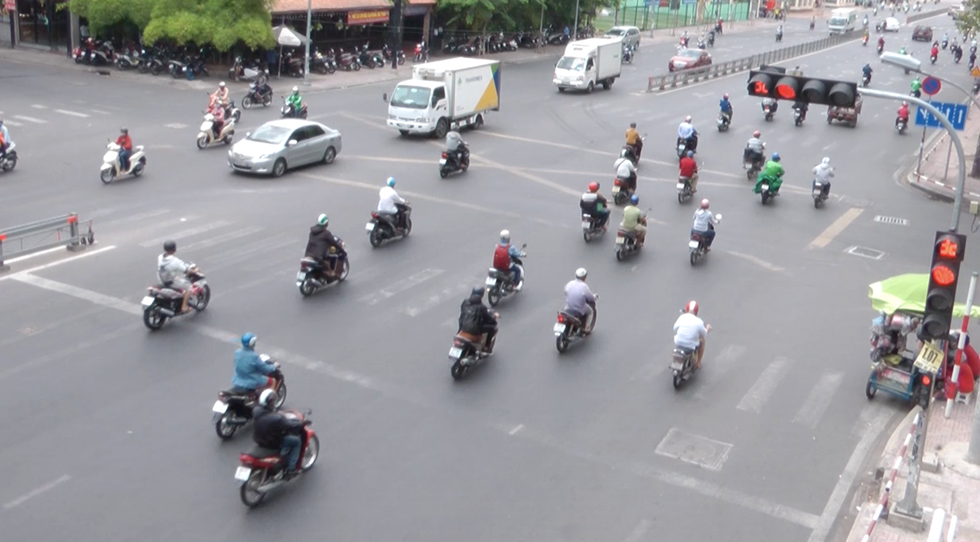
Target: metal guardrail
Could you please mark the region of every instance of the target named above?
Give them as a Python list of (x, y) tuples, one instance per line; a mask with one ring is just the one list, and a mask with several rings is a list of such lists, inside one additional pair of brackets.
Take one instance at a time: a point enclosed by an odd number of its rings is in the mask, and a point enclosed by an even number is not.
[(842, 35), (836, 35), (806, 43), (786, 47), (701, 68), (678, 71), (663, 75), (649, 77), (647, 92), (662, 91), (666, 89), (715, 78), (742, 71), (750, 70), (759, 66), (772, 64), (859, 39), (862, 34), (857, 31)]
[(94, 233), (92, 229), (92, 220), (88, 221), (87, 233), (82, 234), (77, 213), (73, 213), (0, 230), (0, 272), (8, 271), (10, 267), (4, 263), (5, 259), (12, 258), (64, 246), (70, 251), (82, 251), (86, 245), (94, 244)]

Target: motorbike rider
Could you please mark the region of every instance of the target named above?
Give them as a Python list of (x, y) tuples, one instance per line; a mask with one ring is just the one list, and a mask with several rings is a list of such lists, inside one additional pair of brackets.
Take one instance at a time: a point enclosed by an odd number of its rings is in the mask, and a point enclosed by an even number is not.
[(811, 31), (812, 30), (815, 28), (815, 16), (811, 16), (809, 27)]
[(778, 108), (778, 102), (775, 98), (767, 97), (762, 100), (762, 108), (764, 112), (767, 105), (770, 109), (770, 113), (774, 115)]
[(463, 140), (461, 135), (456, 131), (449, 131), (446, 135), (447, 155), (451, 156), (457, 166), (461, 166), (463, 156), (465, 156), (469, 151), (465, 141)]
[(922, 86), (920, 78), (917, 76), (911, 83), (911, 94), (917, 98), (921, 96), (921, 86)]
[(954, 62), (958, 62), (961, 60), (963, 53), (962, 47), (960, 45), (956, 44), (954, 39), (954, 43), (951, 47), (954, 57)]
[(685, 48), (688, 46), (689, 40), (688, 32), (685, 30), (682, 34), (681, 38), (680, 39), (681, 45)]
[(939, 47), (938, 42), (934, 42), (932, 46), (930, 54), (930, 58), (934, 57), (938, 57), (939, 51)]
[(674, 327), (675, 336), (674, 338), (675, 346), (697, 352), (695, 368), (700, 370), (706, 342), (706, 335), (711, 328), (698, 317), (699, 307), (697, 302), (692, 300), (685, 307), (684, 311), (675, 322)]
[(294, 86), (292, 89), (292, 93), (288, 96), (286, 100), (287, 104), (291, 107), (293, 116), (299, 116), (301, 110), (302, 104), (302, 96), (300, 95), (298, 86)]
[(636, 129), (636, 123), (632, 122), (626, 132), (626, 144), (633, 147), (637, 162), (639, 162), (643, 146), (643, 141), (640, 135)]
[(566, 299), (564, 311), (578, 318), (584, 326), (582, 330), (583, 335), (588, 335), (593, 331), (596, 319), (595, 303), (596, 299), (594, 294), (586, 283), (587, 273), (586, 268), (578, 268), (575, 273), (575, 279), (567, 283), (565, 287), (565, 295)]
[(761, 131), (756, 130), (748, 141), (743, 156), (743, 161), (752, 164), (763, 161), (764, 145), (765, 145), (761, 140)]
[(885, 44), (885, 41), (883, 37), (879, 37), (879, 41), (878, 39), (877, 45), (879, 49), (883, 49)]
[[(943, 43), (948, 45), (948, 33), (946, 32), (944, 32), (942, 39), (942, 41)], [(947, 45), (942, 46), (945, 48), (946, 46)]]
[(718, 223), (713, 213), (709, 212), (709, 199), (702, 199), (699, 209), (693, 214), (692, 238), (695, 233), (705, 238), (706, 248), (709, 252), (711, 249), (711, 245), (715, 236), (715, 231), (713, 225)]
[(406, 208), (407, 202), (397, 194), (394, 188), (396, 183), (394, 177), (389, 177), (384, 187), (380, 190), (379, 195), (378, 213), (386, 216), (392, 222), (396, 229), (400, 230), (404, 228), (404, 211)]
[(708, 44), (709, 46), (713, 46), (716, 36), (716, 32), (714, 29), (710, 29), (708, 33)]
[(777, 27), (776, 31), (776, 35), (777, 41), (780, 41), (782, 37), (783, 33), (783, 28), (781, 24)]
[(13, 142), (10, 138), (9, 131), (7, 127), (4, 123), (2, 118), (0, 118), (0, 161), (2, 161), (6, 158), (7, 150)]
[(873, 71), (869, 63), (866, 63), (864, 67), (862, 69), (863, 76), (867, 78), (868, 82), (868, 84), (870, 84), (872, 76)]
[(191, 283), (186, 278), (187, 272), (192, 268), (191, 264), (184, 262), (175, 256), (176, 250), (176, 243), (172, 240), (166, 240), (163, 246), (164, 251), (158, 258), (158, 262), (157, 275), (162, 285), (183, 294), (180, 311), (181, 315), (190, 311), (187, 306), (188, 300), (192, 291)]
[(692, 194), (697, 192), (698, 172), (698, 167), (696, 162), (693, 157), (694, 155), (693, 151), (688, 150), (680, 160), (679, 165), (679, 177), (683, 178), (687, 178), (690, 185)]
[(646, 218), (637, 206), (639, 202), (639, 197), (634, 194), (630, 199), (630, 205), (624, 208), (624, 214), (623, 219), (620, 225), (620, 229), (630, 233), (635, 234), (638, 248), (642, 247), (644, 243), (647, 231), (646, 226)]
[(607, 200), (599, 191), (600, 186), (598, 182), (591, 182), (588, 186), (588, 192), (584, 193), (580, 201), (580, 207), (583, 213), (591, 216), (596, 222), (596, 226), (604, 230), (610, 214)]
[(907, 126), (910, 114), (908, 102), (903, 101), (902, 104), (898, 110), (895, 125), (898, 126), (900, 122), (904, 122)]
[(867, 45), (868, 42), (870, 37), (869, 32), (867, 28), (865, 28), (865, 29), (862, 36), (862, 45)]
[(125, 127), (120, 128), (120, 135), (115, 142), (120, 148), (118, 152), (118, 157), (120, 165), (122, 171), (128, 171), (130, 165), (129, 158), (132, 153), (132, 141), (128, 133), (128, 129)]
[(760, 173), (753, 193), (760, 194), (762, 183), (769, 183), (771, 191), (775, 192), (781, 184), (781, 178), (785, 172), (780, 163), (781, 158), (778, 152), (773, 152), (771, 158), (766, 164), (764, 170)]
[(976, 63), (977, 56), (976, 49), (971, 48), (971, 51), (969, 59), (971, 69)]
[(288, 417), (274, 410), (274, 406), (277, 401), (277, 396), (275, 391), (268, 389), (262, 392), (259, 398), (258, 405), (253, 410), (253, 420), (254, 424), (253, 439), (258, 446), (265, 448), (278, 449), (285, 460), (286, 464), (285, 478), (289, 479), (295, 477), (298, 473), (299, 456), (302, 445), (300, 434), (303, 428), (303, 422), (293, 417)]
[(232, 382), (233, 388), (254, 393), (260, 390), (273, 386), (274, 382), (271, 376), (277, 372), (279, 368), (278, 364), (263, 361), (255, 351), (255, 346), (257, 342), (257, 336), (250, 331), (241, 336), (242, 347), (234, 352), (234, 372)]
[(220, 81), (218, 87), (218, 89), (210, 95), (211, 101), (225, 109), (230, 108), (229, 90), (226, 86), (225, 81)]
[(723, 34), (723, 18), (719, 17), (716, 24), (715, 28), (719, 34)]
[(719, 103), (720, 111), (725, 119), (725, 124), (730, 124), (732, 119), (733, 113), (733, 108), (731, 103), (729, 99), (729, 95), (725, 93)]
[(830, 157), (824, 157), (821, 163), (816, 166), (812, 170), (817, 182), (820, 182), (822, 186), (822, 193), (824, 197), (829, 196), (830, 188), (831, 184), (830, 179), (835, 176), (834, 168), (830, 166)]
[(499, 271), (509, 272), (511, 275), (511, 283), (515, 291), (519, 292), (523, 285), (520, 269), (517, 265), (515, 260), (520, 259), (523, 255), (520, 249), (511, 244), (511, 235), (508, 229), (500, 231), (500, 240), (495, 248), (493, 258), (493, 267)]
[(631, 194), (636, 191), (637, 174), (636, 169), (632, 162), (627, 157), (619, 157), (614, 163), (614, 167), (617, 172), (617, 179), (626, 183)]
[(461, 303), (459, 322), (459, 332), (476, 343), (488, 355), (492, 354), (495, 343), (495, 337), (498, 330), (496, 313), (490, 311), (482, 302), (485, 291), (485, 287), (476, 287), (471, 291), (471, 295)]
[(809, 103), (801, 100), (797, 100), (793, 105), (793, 110), (800, 110), (801, 121), (805, 121), (807, 112), (808, 112)]
[(678, 127), (678, 137), (685, 142), (687, 149), (697, 152), (698, 134), (692, 123), (692, 118), (689, 114)]
[(324, 213), (319, 216), (316, 224), (310, 228), (309, 238), (305, 253), (305, 257), (314, 259), (323, 265), (329, 278), (336, 278), (337, 266), (341, 256), (345, 253), (344, 243), (327, 229), (329, 222), (328, 215)]
[(225, 108), (220, 104), (216, 102), (209, 112), (213, 116), (212, 129), (215, 140), (219, 138), (225, 122)]

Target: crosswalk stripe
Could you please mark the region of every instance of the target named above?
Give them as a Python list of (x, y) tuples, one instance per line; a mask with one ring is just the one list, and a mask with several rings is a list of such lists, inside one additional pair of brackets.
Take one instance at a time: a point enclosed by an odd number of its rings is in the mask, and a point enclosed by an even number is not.
[(24, 125), (23, 123), (19, 123), (15, 121), (7, 120), (5, 122), (6, 126), (7, 125), (15, 127), (23, 127)]
[(460, 293), (471, 289), (473, 284), (478, 281), (474, 279), (462, 278), (444, 287), (439, 291), (432, 295), (421, 298), (419, 303), (414, 303), (400, 311), (409, 316), (414, 317), (426, 311), (435, 307), (451, 298), (459, 297)]
[(761, 374), (753, 386), (743, 397), (737, 406), (738, 410), (749, 411), (747, 412), (759, 413), (771, 395), (777, 388), (781, 380), (785, 375), (792, 360), (780, 357), (775, 359)]
[[(117, 235), (113, 233), (112, 238), (124, 237), (128, 239), (136, 239), (148, 235), (152, 235), (156, 232), (162, 230), (168, 230), (175, 226), (179, 226), (185, 222), (196, 217), (187, 216), (183, 218), (179, 217), (175, 217), (171, 219), (149, 221), (148, 225), (138, 228), (134, 227), (126, 228)], [(126, 219), (117, 219), (110, 222), (119, 224), (117, 223), (130, 222)], [(106, 221), (103, 225), (110, 221)]]
[(713, 384), (710, 386), (702, 386), (693, 395), (696, 400), (703, 400), (714, 386), (723, 382), (727, 382), (725, 375), (730, 371), (746, 352), (746, 347), (738, 345), (728, 345), (717, 356), (708, 358), (708, 362), (710, 369)]
[(31, 107), (35, 109), (43, 110), (48, 108), (47, 106), (38, 104), (32, 104)]
[(830, 404), (837, 389), (841, 384), (843, 377), (843, 373), (829, 373), (821, 376), (817, 383), (811, 390), (806, 400), (792, 422), (801, 424), (811, 428), (815, 428), (826, 410)]
[(242, 229), (236, 230), (197, 242), (185, 245), (182, 248), (183, 251), (207, 248), (232, 240), (254, 234), (264, 230), (262, 227), (247, 227)]
[[(124, 222), (141, 222), (144, 220), (167, 214), (171, 212), (169, 209), (162, 209), (138, 214), (101, 220), (99, 222), (102, 227), (109, 224), (116, 224)], [(107, 214), (96, 211), (89, 216), (92, 218), (99, 218), (102, 216), (107, 216)], [(110, 209), (109, 212), (116, 212)]]
[(220, 220), (212, 223), (205, 224), (201, 226), (173, 233), (140, 243), (140, 247), (153, 247), (171, 239), (179, 239), (188, 237), (226, 226), (232, 223)]
[(55, 112), (66, 115), (78, 117), (83, 118), (87, 118), (90, 116), (87, 114), (81, 113), (68, 110), (56, 109)]
[(437, 269), (425, 269), (398, 281), (375, 293), (361, 298), (361, 300), (366, 302), (370, 305), (374, 305), (399, 293), (407, 290), (430, 279), (442, 274), (445, 270)]
[(47, 121), (26, 116), (18, 115), (14, 115), (14, 118), (37, 124), (46, 124)]

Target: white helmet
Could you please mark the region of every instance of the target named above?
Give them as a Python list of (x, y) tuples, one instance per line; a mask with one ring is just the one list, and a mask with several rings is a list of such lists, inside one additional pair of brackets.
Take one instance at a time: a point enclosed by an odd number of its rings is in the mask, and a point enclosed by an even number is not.
[(829, 166), (830, 164), (830, 158), (828, 157), (824, 157), (822, 160), (822, 165), (825, 166)]
[(689, 115), (685, 117), (685, 122), (690, 123), (692, 121), (692, 117)]
[(293, 88), (292, 86), (292, 92), (297, 93), (295, 92), (299, 92), (299, 90), (298, 86), (294, 86)]
[(511, 238), (511, 234), (510, 234), (509, 230), (502, 230), (500, 233), (500, 238), (502, 242), (509, 242)]
[(219, 82), (219, 88), (224, 88), (226, 85), (224, 81), (220, 81), (222, 82)]
[(580, 280), (584, 280), (587, 276), (587, 270), (584, 268), (578, 268), (575, 273), (575, 277)]
[(259, 404), (263, 406), (270, 407), (274, 405), (277, 399), (275, 391), (271, 389), (265, 389), (260, 395), (259, 400)]

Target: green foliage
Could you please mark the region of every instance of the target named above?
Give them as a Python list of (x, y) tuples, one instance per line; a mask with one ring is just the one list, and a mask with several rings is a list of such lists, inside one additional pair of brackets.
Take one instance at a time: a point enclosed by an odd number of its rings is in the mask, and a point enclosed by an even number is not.
[(96, 36), (102, 31), (114, 25), (128, 21), (143, 29), (150, 21), (151, 14), (155, 6), (160, 0), (70, 0), (69, 9), (74, 13), (87, 19), (91, 33)]
[[(545, 23), (567, 24), (571, 25), (575, 18), (575, 8), (576, 0), (440, 0), (438, 4), (440, 20), (444, 20), (447, 27), (477, 31), (489, 30), (520, 30), (539, 27), (542, 4), (545, 9)], [(616, 0), (578, 0), (580, 24), (592, 17), (601, 8), (613, 5)]]
[(964, 9), (963, 13), (959, 16), (956, 22), (957, 28), (963, 33), (974, 31), (980, 28), (980, 1), (974, 0), (965, 0), (962, 4)]

